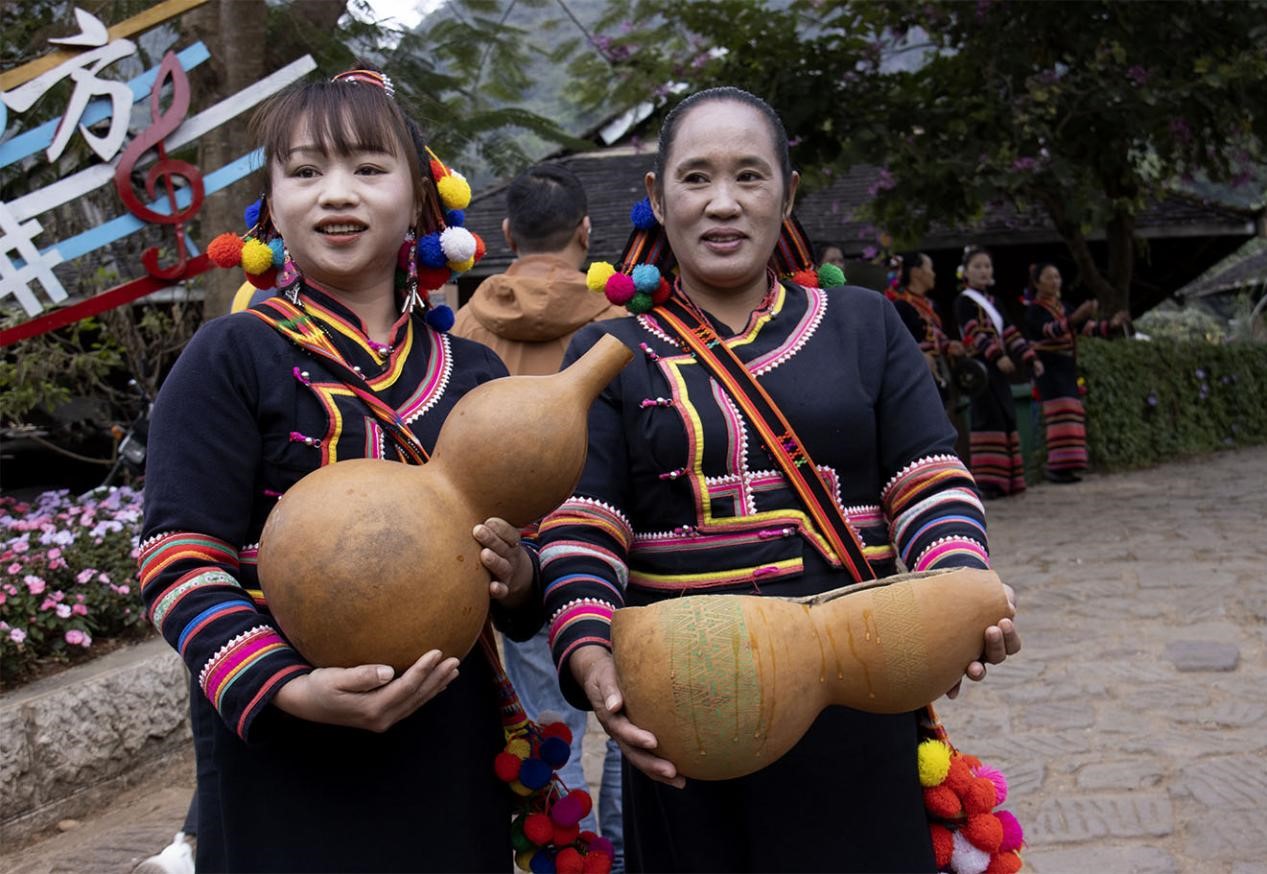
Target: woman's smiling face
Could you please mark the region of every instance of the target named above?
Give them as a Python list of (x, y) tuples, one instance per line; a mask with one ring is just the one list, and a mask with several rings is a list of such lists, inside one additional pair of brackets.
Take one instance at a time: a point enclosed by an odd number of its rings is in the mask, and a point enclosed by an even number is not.
[(355, 149), (345, 154), (323, 151), (304, 123), (300, 127), (289, 151), (270, 164), (271, 183), (270, 210), (273, 221), (302, 274), (334, 292), (354, 292), (373, 283), (392, 282), (398, 251), (417, 214), (411, 177), (406, 162), (391, 152)]
[(680, 270), (684, 288), (721, 294), (743, 292), (765, 282), (766, 265), (779, 239), (783, 220), (790, 211), (799, 177), (794, 172), (786, 185), (770, 124), (759, 110), (739, 101), (722, 99), (698, 104), (680, 120), (668, 154), (663, 157), (664, 179), (648, 174), (647, 189), (658, 219), (663, 225)]

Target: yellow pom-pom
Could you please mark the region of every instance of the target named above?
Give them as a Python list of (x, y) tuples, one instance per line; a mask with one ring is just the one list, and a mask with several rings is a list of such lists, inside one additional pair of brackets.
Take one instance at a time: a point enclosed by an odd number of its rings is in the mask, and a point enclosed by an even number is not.
[(536, 849), (519, 851), (515, 856), (515, 863), (522, 871), (531, 871), (531, 862), (536, 853)]
[(471, 189), (466, 180), (456, 174), (450, 174), (440, 179), (436, 184), (443, 204), (446, 210), (464, 209), (469, 205), (471, 198)]
[(516, 738), (508, 743), (506, 747), (506, 751), (520, 759), (525, 759), (531, 755), (531, 746), (529, 741), (524, 738)]
[(268, 245), (256, 239), (250, 239), (244, 243), (241, 255), (241, 262), (243, 269), (246, 273), (256, 275), (264, 273), (272, 267), (273, 251)]
[(458, 262), (448, 262), (448, 267), (456, 273), (463, 273), (471, 269), (474, 266), (476, 258), (472, 257), (464, 261)]
[(950, 768), (951, 756), (951, 751), (948, 745), (943, 741), (930, 739), (922, 742), (918, 748), (918, 771), (920, 782), (923, 787), (932, 787), (940, 785), (946, 778)]
[(532, 795), (535, 790), (530, 789), (523, 784), (518, 779), (508, 784), (512, 790), (518, 795), (525, 797)]
[(605, 261), (598, 261), (591, 264), (586, 275), (586, 284), (590, 290), (599, 293), (604, 293), (607, 281), (615, 272), (613, 265)]

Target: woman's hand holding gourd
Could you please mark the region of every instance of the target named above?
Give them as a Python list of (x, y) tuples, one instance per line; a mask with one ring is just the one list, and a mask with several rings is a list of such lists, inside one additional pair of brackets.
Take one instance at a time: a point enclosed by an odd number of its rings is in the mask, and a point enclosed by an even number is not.
[(365, 729), (381, 733), (411, 714), (446, 688), (457, 677), (459, 660), (455, 658), (444, 658), (438, 649), (424, 654), (397, 679), (393, 669), (385, 665), (365, 665), (349, 668), (320, 668), (291, 680), (280, 688), (272, 701), (278, 708), (293, 716), (310, 721)]
[(600, 723), (609, 736), (617, 742), (628, 762), (654, 780), (679, 788), (685, 787), (685, 778), (679, 775), (671, 762), (653, 754), (659, 742), (652, 733), (634, 725), (625, 714), (623, 696), (618, 686), (614, 659), (610, 651), (599, 645), (588, 645), (579, 648), (571, 655), (569, 665), (573, 675), (584, 691)]
[[(986, 664), (1000, 664), (1009, 656), (1018, 653), (1021, 648), (1021, 638), (1014, 622), (1016, 597), (1011, 585), (1003, 584), (1007, 600), (1009, 615), (985, 630), (983, 652), (980, 660), (970, 663), (965, 671), (965, 675), (971, 680), (980, 681), (986, 677)], [(958, 696), (961, 685), (961, 680), (946, 695), (952, 699)]]
[(531, 559), (519, 543), (520, 531), (504, 520), (493, 517), (473, 529), (473, 537), (484, 547), (480, 554), (481, 562), (493, 577), (489, 591), (490, 597), (501, 602), (505, 607), (513, 609), (523, 605), (532, 592), (533, 565)]

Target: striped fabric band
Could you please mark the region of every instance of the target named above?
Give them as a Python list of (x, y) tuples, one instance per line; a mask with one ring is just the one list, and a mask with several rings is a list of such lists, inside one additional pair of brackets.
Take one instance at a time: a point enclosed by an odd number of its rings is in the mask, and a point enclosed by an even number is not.
[[(596, 622), (609, 628), (616, 608), (615, 604), (597, 599), (587, 598), (569, 602), (559, 609), (549, 622), (548, 641), (552, 650), (556, 642), (569, 628), (589, 622)], [(561, 653), (556, 653), (557, 664), (564, 664), (569, 654), (582, 644), (598, 642), (610, 649), (610, 634), (584, 636), (570, 642), (568, 648)]]
[(235, 637), (223, 646), (204, 666), (199, 676), (199, 684), (209, 700), (217, 710), (223, 712), (223, 698), (236, 681), (258, 663), (273, 653), (291, 649), (274, 628), (261, 624)]
[(554, 541), (540, 551), (540, 559), (543, 570), (558, 562), (573, 558), (592, 558), (604, 562), (612, 569), (622, 589), (628, 584), (629, 571), (628, 566), (624, 560), (611, 551), (584, 541)]
[(1085, 422), (1085, 410), (1080, 400), (1074, 396), (1047, 401), (1042, 404), (1042, 411), (1046, 425), (1047, 465), (1049, 471), (1080, 471), (1087, 469), (1088, 461)]
[(616, 509), (599, 501), (582, 497), (573, 497), (566, 501), (557, 509), (543, 520), (539, 530), (542, 534), (560, 527), (572, 525), (581, 525), (599, 529), (613, 539), (623, 549), (627, 551), (633, 542), (632, 527), (626, 518)]
[(187, 596), (195, 590), (210, 588), (227, 588), (241, 590), (238, 581), (230, 574), (218, 569), (198, 569), (179, 578), (154, 601), (150, 616), (151, 623), (161, 632), (167, 615)]
[(236, 570), (239, 566), (238, 551), (226, 542), (209, 536), (190, 532), (172, 532), (152, 538), (144, 545), (138, 559), (139, 575), (142, 589), (151, 584), (175, 562), (191, 561), (204, 566), (224, 566)]

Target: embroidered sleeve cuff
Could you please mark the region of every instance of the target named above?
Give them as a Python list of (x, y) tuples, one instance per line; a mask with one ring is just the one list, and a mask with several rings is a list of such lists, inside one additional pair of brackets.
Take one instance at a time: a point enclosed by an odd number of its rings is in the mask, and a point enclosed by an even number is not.
[(560, 687), (566, 699), (578, 709), (589, 710), (593, 707), (570, 671), (569, 659), (576, 650), (589, 645), (599, 645), (611, 651), (611, 622), (616, 608), (613, 604), (595, 599), (585, 599), (568, 603), (555, 614), (549, 625), (549, 643), (560, 677)]
[(251, 725), (286, 681), (301, 674), (310, 672), (313, 668), (269, 625), (259, 625), (229, 640), (203, 665), (198, 682), (203, 692), (231, 729), (244, 740), (249, 740)]
[(520, 542), (532, 563), (532, 589), (525, 603), (516, 608), (511, 609), (498, 602), (492, 602), (491, 613), (494, 626), (511, 640), (517, 642), (523, 642), (532, 638), (545, 622), (545, 611), (540, 558), (535, 542), (524, 540)]

